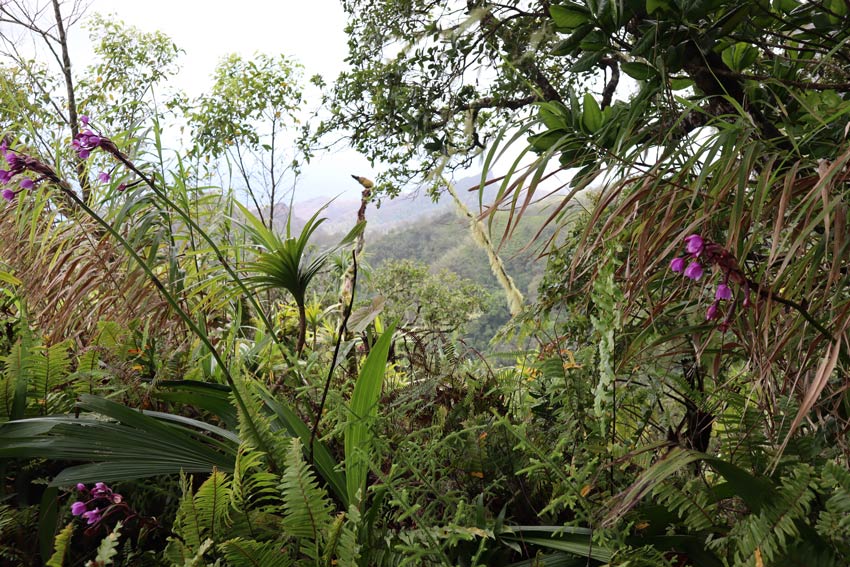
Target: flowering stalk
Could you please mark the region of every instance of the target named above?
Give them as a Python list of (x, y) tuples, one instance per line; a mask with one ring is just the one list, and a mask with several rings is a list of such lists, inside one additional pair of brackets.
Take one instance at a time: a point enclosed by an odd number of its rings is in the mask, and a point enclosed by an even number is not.
[(733, 254), (718, 244), (710, 241), (698, 234), (691, 234), (684, 239), (687, 257), (675, 257), (670, 263), (671, 272), (681, 273), (686, 277), (695, 281), (701, 278), (706, 267), (718, 266), (722, 274), (722, 282), (717, 285), (714, 300), (706, 312), (706, 320), (713, 320), (721, 317), (721, 302), (728, 301), (730, 302), (725, 318), (719, 325), (722, 330), (726, 330), (731, 322), (735, 307), (733, 290), (729, 283), (741, 288), (743, 296), (742, 307), (747, 308), (751, 306), (751, 292), (754, 291), (758, 297), (772, 300), (796, 310), (826, 338), (831, 341), (835, 340), (833, 334), (810, 314), (803, 305), (782, 297), (764, 286), (746, 277)]

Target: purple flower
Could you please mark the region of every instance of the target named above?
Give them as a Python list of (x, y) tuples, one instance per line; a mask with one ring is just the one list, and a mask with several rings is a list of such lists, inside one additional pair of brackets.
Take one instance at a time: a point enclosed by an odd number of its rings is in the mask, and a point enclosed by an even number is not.
[(127, 184), (126, 183), (122, 183), (117, 186), (117, 191), (122, 192), (127, 188)]
[(715, 296), (716, 300), (732, 300), (732, 292), (728, 285), (723, 283), (718, 285)]
[(706, 320), (711, 320), (716, 319), (719, 315), (719, 308), (718, 301), (716, 301), (711, 304), (706, 313)]
[(106, 172), (100, 172), (97, 177), (99, 182), (106, 184), (110, 181), (110, 174)]
[(698, 257), (702, 252), (704, 248), (704, 240), (700, 235), (696, 234), (692, 234), (685, 238), (686, 250), (689, 254), (693, 255)]
[(0, 196), (7, 201), (11, 201), (15, 199), (16, 193), (15, 192), (9, 189), (5, 189), (1, 191), (0, 192)]
[(104, 140), (90, 129), (87, 129), (77, 135), (72, 141), (71, 146), (78, 154), (81, 159), (86, 159), (91, 155), (91, 151), (101, 146)]
[(98, 498), (104, 497), (108, 497), (112, 492), (110, 488), (106, 484), (102, 482), (97, 482), (91, 492), (93, 497)]
[(678, 273), (683, 272), (685, 268), (685, 262), (687, 261), (683, 258), (678, 257), (673, 259), (670, 263), (670, 268), (672, 272)]
[(76, 489), (81, 492), (85, 492), (87, 489), (84, 483), (79, 483), (76, 485)]
[(117, 493), (113, 493), (110, 498), (111, 500), (114, 504), (118, 504), (122, 502), (124, 500), (123, 499), (122, 495)]
[(0, 170), (0, 184), (6, 184), (10, 182), (12, 177), (12, 173), (10, 171), (4, 170)]
[(4, 157), (9, 167), (9, 170), (12, 175), (16, 174), (23, 170), (24, 166), (24, 160), (17, 154), (10, 151), (5, 153)]
[(94, 524), (101, 520), (101, 511), (99, 508), (95, 508), (82, 514), (82, 517), (86, 519), (88, 525)]
[(693, 260), (687, 267), (684, 271), (684, 276), (690, 279), (696, 280), (700, 279), (703, 274), (703, 269), (701, 265), (697, 262)]
[(23, 189), (31, 189), (34, 187), (34, 183), (32, 179), (28, 178), (25, 178), (20, 181), (20, 187)]
[(80, 115), (79, 117), (79, 121), (83, 124), (87, 126), (88, 126), (90, 120), (89, 116), (85, 115)]
[(73, 503), (71, 507), (71, 511), (72, 515), (76, 516), (80, 516), (84, 515), (87, 511), (87, 507), (86, 502), (78, 501)]

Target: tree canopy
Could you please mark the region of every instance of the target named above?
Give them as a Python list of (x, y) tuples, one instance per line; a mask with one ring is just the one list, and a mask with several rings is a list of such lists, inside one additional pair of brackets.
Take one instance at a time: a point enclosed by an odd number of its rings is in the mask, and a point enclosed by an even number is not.
[(825, 120), (843, 114), (843, 94), (848, 90), (846, 32), (847, 5), (843, 2), (650, 0), (565, 2), (507, 1), (430, 2), (389, 0), (378, 2), (347, 1), (350, 70), (342, 74), (327, 97), (333, 114), (321, 131), (336, 129), (366, 157), (392, 165), (385, 178), (397, 182), (429, 172), (447, 155), (453, 165), (465, 165), (496, 141), (501, 128), (537, 112), (539, 103), (548, 103), (547, 132), (535, 141), (536, 150), (545, 151), (566, 132), (576, 130), (595, 139), (598, 147), (589, 152), (580, 139), (560, 151), (563, 164), (580, 165), (680, 137), (723, 116), (734, 121), (744, 115), (752, 126), (750, 134), (775, 147), (814, 157), (825, 157), (844, 134), (838, 120)]

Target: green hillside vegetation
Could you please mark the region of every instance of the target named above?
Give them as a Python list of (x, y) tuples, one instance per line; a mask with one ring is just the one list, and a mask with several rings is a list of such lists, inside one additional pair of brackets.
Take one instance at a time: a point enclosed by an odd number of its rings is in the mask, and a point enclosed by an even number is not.
[[(482, 307), (460, 334), (471, 347), (484, 351), (501, 326), (509, 321), (510, 315), (502, 290), (491, 270), (486, 254), (472, 237), (466, 220), (453, 213), (444, 214), (421, 220), (372, 238), (366, 245), (366, 260), (374, 271), (379, 272), (383, 266), (392, 261), (409, 260), (427, 266), (433, 275), (445, 271), (479, 286), (483, 298)], [(504, 241), (499, 250), (508, 272), (528, 301), (533, 303), (537, 296), (537, 287), (541, 283), (546, 264), (545, 259), (538, 258), (538, 253), (555, 229), (549, 228), (534, 242), (533, 237), (548, 211), (539, 206), (531, 210), (509, 238)], [(494, 241), (498, 242), (503, 234), (508, 216), (504, 213), (493, 217), (492, 230)], [(368, 290), (374, 294), (381, 291), (372, 286)], [(445, 281), (446, 287), (452, 282)]]

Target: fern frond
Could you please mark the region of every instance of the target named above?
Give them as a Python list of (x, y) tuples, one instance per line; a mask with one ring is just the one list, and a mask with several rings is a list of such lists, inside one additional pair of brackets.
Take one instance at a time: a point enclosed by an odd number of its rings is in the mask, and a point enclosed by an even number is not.
[(74, 523), (72, 522), (64, 527), (56, 536), (54, 542), (54, 552), (45, 564), (46, 567), (63, 567), (64, 563), (64, 559), (67, 553), (74, 530)]
[(304, 460), (300, 441), (296, 438), (291, 442), (285, 463), (286, 467), (280, 487), (283, 499), (284, 513), (283, 525), (285, 532), (293, 537), (304, 539), (314, 543), (318, 550), (320, 539), (331, 520), (332, 507), (325, 490), (318, 485), (314, 475), (310, 470)]
[(11, 419), (22, 419), (26, 412), (28, 387), (36, 355), (34, 342), (28, 330), (23, 330), (17, 343), (13, 345), (9, 354), (5, 359), (6, 392), (4, 396), (7, 404), (3, 409), (4, 415)]
[(356, 567), (359, 556), (359, 546), (357, 540), (357, 531), (360, 515), (359, 511), (355, 506), (351, 506), (348, 515), (342, 512), (337, 515), (333, 522), (328, 528), (328, 533), (325, 539), (326, 543), (323, 558), (325, 565), (334, 565), (338, 567)]
[(37, 400), (43, 414), (51, 414), (51, 409), (48, 404), (48, 398), (53, 391), (68, 381), (71, 364), (70, 351), (70, 341), (64, 341), (49, 347), (41, 347), (37, 349), (37, 353), (33, 360), (29, 385), (29, 395)]
[(260, 542), (238, 538), (224, 542), (220, 547), (229, 566), (234, 567), (289, 567), (295, 563), (278, 542)]
[(279, 506), (279, 494), (277, 489), (280, 480), (278, 476), (265, 469), (263, 463), (265, 454), (244, 443), (240, 447), (237, 454), (231, 486), (231, 507), (239, 512), (246, 513), (250, 510), (261, 511), (275, 511)]
[(783, 478), (774, 495), (765, 505), (760, 512), (744, 519), (734, 528), (729, 537), (738, 537), (739, 544), (735, 554), (735, 566), (748, 566), (753, 564), (756, 555), (760, 554), (765, 564), (770, 564), (800, 538), (800, 527), (797, 523), (808, 515), (815, 497), (814, 489), (815, 485), (814, 470), (809, 464), (799, 464), (792, 469), (791, 473)]
[[(270, 418), (258, 409), (263, 405), (259, 402), (251, 403), (244, 407), (234, 401), (234, 406), (238, 409), (237, 413), (240, 437), (265, 455), (267, 466), (272, 472), (278, 472), (282, 470), (285, 461), (290, 439), (284, 430), (276, 430), (272, 427)], [(256, 400), (257, 396), (246, 382), (241, 371), (235, 371), (233, 375), (235, 393), (244, 400)]]
[(230, 522), (229, 511), (231, 499), (231, 484), (227, 475), (215, 469), (208, 479), (203, 483), (194, 496), (194, 512), (197, 516), (197, 521), (204, 533), (210, 537), (215, 542), (227, 528)]
[(682, 487), (670, 482), (665, 482), (658, 485), (653, 489), (653, 495), (656, 501), (670, 512), (674, 513), (682, 520), (689, 531), (697, 532), (709, 529), (715, 524), (715, 508), (710, 504), (708, 491), (700, 490), (700, 486), (696, 481), (692, 481)]
[(190, 550), (198, 549), (201, 545), (202, 527), (199, 521), (195, 508), (194, 498), (191, 489), (191, 477), (181, 474), (180, 483), (182, 494), (173, 526), (173, 531), (180, 539), (179, 543)]
[(832, 462), (827, 462), (823, 471), (823, 483), (826, 488), (831, 488), (833, 492), (826, 502), (817, 522), (817, 529), (818, 533), (842, 546), (845, 553), (850, 552), (850, 471)]
[(114, 558), (118, 553), (117, 547), (120, 536), (120, 531), (123, 524), (119, 521), (111, 532), (103, 539), (98, 547), (97, 553), (95, 559), (86, 563), (86, 567), (106, 567), (114, 563)]

